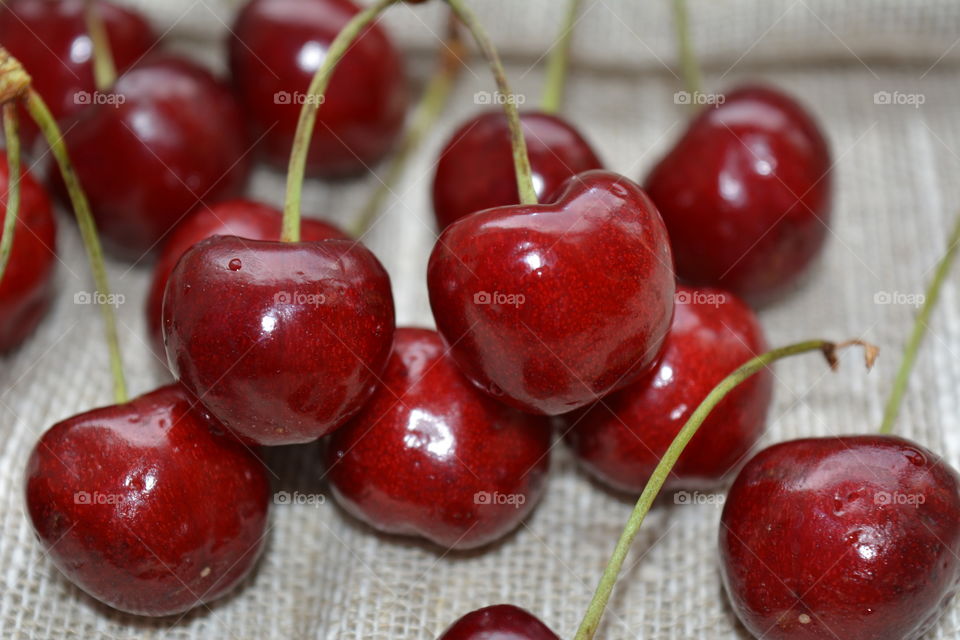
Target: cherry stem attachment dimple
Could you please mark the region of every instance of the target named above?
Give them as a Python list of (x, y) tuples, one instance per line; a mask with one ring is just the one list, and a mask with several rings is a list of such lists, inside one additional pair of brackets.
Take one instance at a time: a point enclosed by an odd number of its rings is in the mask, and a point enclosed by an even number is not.
[(939, 298), (942, 287), (960, 246), (960, 213), (948, 240), (946, 252), (937, 264), (933, 278), (928, 285), (924, 295), (924, 299), (913, 325), (911, 334), (905, 346), (899, 370), (896, 375), (893, 387), (885, 408), (879, 433), (889, 435), (898, 416), (912, 370), (924, 337), (928, 329), (930, 318)]
[(541, 111), (550, 114), (555, 114), (559, 112), (563, 102), (568, 72), (572, 37), (582, 0), (568, 0), (567, 10), (562, 23), (560, 33), (556, 42), (550, 52), (547, 62), (546, 78), (544, 92), (541, 101)]
[(8, 175), (5, 213), (0, 241), (0, 283), (2, 283), (12, 250), (15, 234), (21, 196), (21, 174), (20, 143), (18, 131), (17, 102), (8, 102), (3, 105), (3, 125), (7, 150)]
[(679, 58), (685, 89), (692, 97), (687, 103), (695, 107), (698, 102), (692, 98), (702, 90), (702, 75), (693, 48), (689, 25), (689, 17), (686, 0), (673, 0), (673, 9)]
[(337, 65), (364, 29), (373, 23), (386, 8), (401, 0), (379, 0), (372, 5), (353, 16), (332, 41), (321, 64), (311, 80), (299, 117), (288, 167), (281, 236), (281, 240), (287, 242), (298, 242), (300, 238), (301, 198), (309, 148), (316, 121), (317, 111), (324, 98), (324, 94)]
[(645, 517), (683, 451), (710, 413), (731, 390), (775, 361), (792, 356), (818, 350), (824, 355), (832, 369), (836, 369), (838, 362), (838, 351), (856, 344), (864, 348), (867, 369), (872, 368), (878, 353), (877, 347), (860, 340), (851, 340), (839, 343), (822, 340), (810, 340), (771, 350), (748, 361), (726, 377), (707, 395), (675, 437), (657, 465), (643, 490), (614, 550), (576, 635), (574, 640), (589, 640), (594, 637), (624, 561)]
[(497, 52), (485, 30), (475, 15), (462, 0), (445, 0), (457, 16), (470, 32), (488, 63), (496, 82), (500, 100), (502, 100), (510, 131), (517, 185), (521, 204), (534, 204), (538, 202), (518, 108), (516, 96), (510, 90), (502, 63)]
[(86, 0), (84, 9), (87, 32), (92, 43), (93, 69), (95, 84), (98, 91), (108, 91), (114, 84), (117, 77), (117, 71), (101, 10), (96, 0)]

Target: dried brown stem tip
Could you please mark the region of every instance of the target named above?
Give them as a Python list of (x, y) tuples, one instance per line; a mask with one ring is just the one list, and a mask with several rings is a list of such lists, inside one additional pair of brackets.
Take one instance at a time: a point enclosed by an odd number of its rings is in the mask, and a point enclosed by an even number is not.
[(857, 339), (853, 339), (838, 343), (829, 343), (822, 348), (823, 353), (831, 369), (836, 370), (839, 364), (838, 353), (849, 346), (858, 345), (864, 349), (865, 366), (869, 371), (873, 367), (879, 354), (879, 347), (865, 341)]
[(0, 46), (0, 105), (20, 98), (25, 94), (31, 83), (31, 78), (17, 59), (10, 55), (6, 49)]

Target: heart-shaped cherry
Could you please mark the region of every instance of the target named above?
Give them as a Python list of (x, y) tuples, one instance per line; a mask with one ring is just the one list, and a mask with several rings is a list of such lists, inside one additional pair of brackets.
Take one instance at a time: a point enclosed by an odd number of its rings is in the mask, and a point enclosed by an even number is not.
[(498, 403), (476, 390), (449, 359), (442, 339), (435, 331), (402, 327), (397, 331), (393, 351), (377, 391), (357, 416), (331, 436), (327, 450), (329, 477), (335, 498), (352, 514), (384, 532), (421, 536), (447, 548), (468, 549), (488, 544), (509, 532), (535, 507), (543, 492), (550, 459), (551, 430), (548, 418), (526, 414)]
[[(25, 167), (21, 167), (20, 203), (11, 253), (0, 284), (0, 353), (7, 352), (20, 345), (36, 328), (48, 310), (53, 296), (56, 261), (56, 226), (50, 199), (42, 187)], [(6, 208), (9, 183), (9, 165), (5, 155), (0, 154), (0, 220)]]
[(501, 604), (483, 608), (470, 612), (459, 619), (440, 636), (437, 640), (559, 640), (559, 637), (555, 634), (535, 616), (527, 611), (513, 605)]
[(725, 504), (719, 538), (724, 582), (737, 615), (754, 636), (773, 639), (840, 638), (847, 640), (887, 639), (914, 640), (924, 634), (956, 593), (960, 573), (960, 475), (931, 451), (901, 438), (881, 434), (795, 440), (768, 447), (749, 461), (733, 484)]
[(142, 62), (120, 77), (105, 103), (91, 105), (78, 114), (76, 124), (66, 132), (66, 143), (107, 248), (125, 259), (136, 260), (157, 248), (171, 228), (204, 201), (215, 201), (238, 195), (245, 186), (249, 168), (248, 149), (239, 108), (227, 88), (217, 81), (209, 72), (184, 59), (166, 56)]
[[(507, 119), (502, 110), (483, 112), (467, 121), (453, 134), (441, 153), (435, 172), (432, 191), (434, 212), (440, 229), (471, 213), (490, 208), (520, 203), (512, 159), (512, 149)], [(556, 195), (565, 181), (572, 176), (589, 170), (602, 168), (602, 164), (589, 144), (573, 126), (559, 117), (544, 113), (533, 112), (520, 114), (537, 196), (542, 201)]]
[(70, 580), (98, 600), (126, 612), (151, 616), (174, 615), (222, 596), (243, 579), (253, 567), (264, 544), (270, 490), (264, 467), (253, 453), (228, 434), (178, 385), (169, 385), (124, 404), (97, 409), (62, 421), (49, 429), (35, 447), (28, 461), (25, 480), (27, 512), (45, 552)]
[[(236, 90), (255, 138), (261, 138), (260, 146), (268, 161), (283, 167), (287, 166), (300, 113), (311, 78), (320, 66), (333, 39), (360, 9), (350, 0), (252, 0), (242, 8), (233, 26), (229, 43), (231, 72)], [(391, 148), (403, 125), (408, 99), (401, 57), (381, 27), (373, 24), (350, 47), (338, 65), (317, 114), (317, 125), (311, 140), (306, 166), (311, 173), (327, 176), (343, 176), (364, 171), (383, 157)]]
[(705, 108), (691, 123), (681, 139), (647, 176), (644, 186), (659, 210), (669, 231), (678, 277), (693, 284), (723, 287), (754, 304), (767, 303), (795, 285), (821, 250), (828, 232), (832, 195), (831, 152), (816, 122), (800, 104), (776, 89), (751, 85), (726, 94), (724, 103)]
[(287, 242), (257, 241), (230, 236), (214, 236), (195, 245), (181, 257), (169, 278), (163, 303), (164, 337), (171, 370), (227, 428), (260, 444), (287, 444), (312, 441), (333, 430), (357, 412), (372, 391), (389, 355), (394, 333), (394, 310), (388, 275), (374, 255), (362, 245), (353, 241)]
[[(578, 460), (596, 477), (618, 490), (640, 493), (665, 451), (701, 401), (724, 377), (752, 358), (768, 349), (761, 325), (752, 310), (733, 295), (721, 290), (679, 286), (671, 329), (656, 370), (642, 380), (605, 398), (602, 402), (563, 418), (570, 430), (565, 434)], [(761, 434), (772, 395), (772, 371), (765, 369), (737, 387), (714, 409), (684, 451), (666, 483), (665, 488), (707, 489), (714, 487), (742, 461)]]
[[(162, 308), (163, 296), (168, 278), (180, 257), (191, 247), (202, 240), (217, 235), (230, 235), (257, 240), (279, 240), (282, 215), (277, 209), (251, 200), (238, 199), (221, 202), (199, 209), (176, 227), (164, 244), (154, 268), (153, 277), (146, 301), (146, 318), (150, 340), (156, 354), (165, 362), (166, 358), (162, 335)], [(313, 241), (331, 238), (348, 239), (344, 233), (329, 223), (305, 218), (302, 222), (302, 234), (305, 241)]]
[(654, 365), (668, 331), (672, 315), (675, 283), (667, 233), (654, 205), (634, 182), (610, 171), (590, 171), (571, 178), (556, 203), (547, 205), (518, 205), (491, 209), (460, 219), (444, 231), (433, 249), (428, 268), (429, 298), (437, 325), (459, 367), (475, 384), (499, 400), (528, 411), (553, 415), (572, 411), (636, 380)]

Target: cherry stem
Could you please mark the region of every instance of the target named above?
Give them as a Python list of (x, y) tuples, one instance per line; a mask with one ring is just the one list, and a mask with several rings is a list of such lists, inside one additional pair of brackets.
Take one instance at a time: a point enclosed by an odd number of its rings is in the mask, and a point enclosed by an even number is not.
[(309, 86), (296, 129), (287, 173), (286, 192), (282, 225), (281, 240), (287, 242), (299, 242), (300, 236), (301, 199), (306, 166), (306, 161), (316, 120), (317, 111), (324, 98), (324, 94), (335, 68), (353, 43), (366, 28), (389, 6), (401, 0), (380, 0), (354, 16), (337, 35), (328, 49), (322, 63), (315, 73)]
[(107, 91), (114, 85), (117, 75), (116, 65), (110, 46), (107, 33), (100, 9), (97, 5), (97, 0), (85, 0), (85, 18), (87, 31), (92, 43), (93, 51), (93, 70), (96, 88), (100, 91)]
[(547, 63), (546, 81), (541, 102), (541, 111), (550, 114), (555, 114), (559, 112), (562, 106), (564, 95), (570, 56), (570, 49), (573, 33), (582, 0), (568, 0), (567, 11), (562, 24), (559, 36), (549, 55)]
[(646, 515), (682, 452), (710, 413), (732, 389), (777, 360), (812, 351), (820, 351), (825, 357), (832, 370), (838, 367), (838, 351), (852, 345), (859, 345), (864, 348), (866, 365), (869, 370), (873, 365), (879, 350), (874, 346), (860, 340), (850, 340), (839, 343), (822, 340), (810, 340), (771, 350), (748, 361), (726, 377), (710, 392), (693, 413), (672, 442), (657, 465), (643, 490), (614, 550), (576, 635), (574, 640), (588, 640), (594, 637), (617, 578), (634, 539)]
[(386, 174), (361, 211), (351, 231), (351, 235), (357, 238), (363, 236), (372, 225), (386, 198), (405, 170), (406, 165), (413, 153), (420, 145), (436, 122), (446, 105), (462, 66), (462, 60), (465, 54), (465, 48), (460, 35), (458, 22), (451, 16), (449, 37), (441, 44), (437, 69), (427, 84), (410, 123), (387, 169)]
[(473, 12), (460, 0), (445, 0), (457, 16), (470, 32), (488, 63), (495, 79), (509, 125), (518, 190), (521, 204), (534, 204), (538, 202), (518, 108), (516, 97), (510, 90), (502, 63), (496, 50), (483, 27)]
[(9, 102), (3, 105), (3, 124), (7, 150), (8, 174), (8, 187), (6, 197), (6, 208), (2, 231), (0, 238), (0, 282), (2, 282), (11, 254), (15, 234), (16, 224), (20, 204), (21, 184), (20, 143), (18, 129), (17, 102)]
[(885, 408), (879, 433), (884, 434), (892, 434), (893, 426), (899, 414), (903, 398), (907, 389), (909, 378), (915, 363), (921, 345), (928, 328), (931, 315), (938, 302), (942, 286), (951, 267), (960, 246), (960, 216), (958, 216), (948, 241), (946, 252), (937, 264), (934, 276), (927, 287), (922, 305), (913, 324), (911, 336), (905, 346), (900, 366), (896, 376), (892, 390)]
[[(673, 4), (675, 25), (679, 56), (684, 83), (686, 91), (691, 94), (691, 98), (700, 92), (702, 87), (702, 78), (700, 69), (693, 49), (689, 26), (689, 20), (686, 0), (674, 0)], [(695, 107), (697, 102), (692, 99), (687, 103)]]

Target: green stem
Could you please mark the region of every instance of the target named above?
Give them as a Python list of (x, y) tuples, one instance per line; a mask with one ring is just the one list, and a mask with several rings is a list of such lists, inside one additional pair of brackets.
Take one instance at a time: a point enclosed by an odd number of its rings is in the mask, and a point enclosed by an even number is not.
[(287, 173), (286, 192), (282, 225), (281, 240), (287, 242), (299, 242), (300, 235), (301, 200), (307, 157), (316, 120), (316, 115), (331, 77), (337, 65), (361, 32), (367, 27), (389, 6), (401, 0), (378, 0), (377, 2), (354, 16), (338, 34), (329, 47), (322, 63), (314, 75), (309, 86), (296, 129)]
[(832, 369), (837, 367), (837, 351), (854, 344), (861, 345), (865, 350), (865, 357), (868, 369), (872, 366), (877, 354), (876, 347), (858, 340), (836, 343), (823, 340), (810, 340), (772, 350), (752, 359), (734, 371), (718, 384), (699, 405), (672, 442), (651, 475), (622, 533), (576, 635), (574, 640), (588, 640), (593, 638), (622, 566), (632, 543), (647, 513), (682, 452), (709, 414), (733, 388), (777, 360), (812, 351), (822, 351)]
[(702, 85), (701, 72), (693, 48), (690, 34), (688, 13), (686, 0), (673, 0), (674, 17), (678, 47), (678, 53), (681, 64), (683, 78), (686, 91), (691, 95), (690, 105), (696, 108), (696, 101), (692, 98), (701, 91)]
[(546, 81), (541, 103), (541, 111), (550, 114), (555, 114), (559, 112), (563, 101), (570, 55), (570, 48), (574, 27), (580, 8), (581, 0), (568, 0), (567, 11), (563, 21), (558, 39), (551, 51), (547, 62)]
[(456, 15), (469, 30), (488, 63), (494, 76), (498, 89), (499, 98), (503, 100), (503, 104), (510, 131), (517, 185), (521, 204), (534, 204), (538, 202), (518, 109), (515, 96), (510, 89), (502, 63), (496, 50), (483, 27), (473, 12), (464, 4), (463, 0), (445, 0)]
[(898, 416), (903, 398), (907, 388), (909, 378), (917, 357), (919, 349), (928, 328), (930, 318), (939, 298), (943, 284), (960, 246), (960, 217), (959, 215), (948, 241), (947, 250), (937, 265), (935, 273), (925, 292), (924, 301), (914, 322), (911, 335), (904, 349), (901, 364), (896, 376), (892, 390), (885, 408), (879, 433), (890, 434)]
[(19, 209), (21, 187), (20, 144), (18, 132), (17, 102), (9, 102), (3, 105), (3, 124), (7, 149), (8, 177), (8, 185), (5, 215), (3, 223), (2, 236), (0, 236), (0, 282), (2, 282), (11, 253), (15, 236), (16, 224)]
[(108, 36), (102, 16), (96, 0), (85, 0), (85, 18), (87, 31), (92, 43), (93, 51), (93, 69), (96, 89), (100, 91), (107, 91), (114, 85), (117, 75), (116, 65), (109, 42)]

